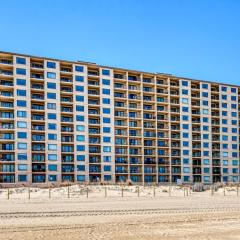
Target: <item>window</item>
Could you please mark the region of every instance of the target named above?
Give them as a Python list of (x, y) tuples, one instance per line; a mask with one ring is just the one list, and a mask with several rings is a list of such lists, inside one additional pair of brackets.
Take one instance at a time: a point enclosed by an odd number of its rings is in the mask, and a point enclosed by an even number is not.
[(85, 165), (77, 165), (77, 171), (85, 171)]
[(48, 113), (48, 119), (55, 120), (56, 120), (56, 114), (52, 113)]
[(103, 156), (103, 161), (106, 162), (111, 162), (111, 156)]
[(56, 79), (56, 73), (51, 72), (47, 72), (47, 78), (54, 79)]
[(188, 95), (188, 90), (183, 89), (182, 92), (183, 95)]
[(222, 100), (227, 100), (227, 95), (222, 95)]
[(183, 141), (183, 145), (184, 147), (188, 147), (189, 146), (189, 142), (185, 141)]
[(56, 99), (56, 93), (47, 93), (47, 98), (50, 99)]
[(50, 109), (54, 109), (55, 111), (56, 107), (56, 103), (47, 103), (47, 108)]
[(57, 134), (48, 134), (48, 140), (57, 140)]
[(108, 95), (110, 95), (110, 89), (102, 89), (102, 93)]
[(77, 155), (77, 161), (85, 161), (85, 156), (83, 155)]
[(182, 125), (183, 129), (189, 129), (189, 125), (188, 124), (184, 124)]
[(52, 89), (56, 89), (56, 83), (48, 82), (47, 83), (47, 88)]
[(22, 128), (26, 128), (27, 127), (27, 123), (22, 121), (18, 121), (17, 123), (17, 127)]
[(77, 137), (77, 141), (85, 141), (85, 136), (83, 135), (77, 135), (76, 139)]
[(21, 142), (17, 144), (17, 148), (20, 149), (27, 149), (27, 143), (21, 143)]
[(21, 182), (26, 182), (27, 180), (27, 175), (18, 175), (18, 181)]
[(189, 164), (189, 159), (187, 158), (183, 158), (183, 164)]
[(236, 101), (237, 100), (236, 96), (231, 96), (231, 101)]
[(236, 88), (231, 88), (231, 92), (234, 93), (238, 92), (237, 91)]
[(103, 108), (103, 113), (106, 114), (110, 114), (110, 108)]
[(189, 155), (189, 150), (183, 150), (182, 153), (183, 151), (183, 155)]
[(48, 160), (53, 161), (57, 161), (57, 154), (48, 154)]
[(76, 101), (81, 102), (85, 101), (84, 100), (84, 96), (81, 96), (77, 95), (76, 97)]
[(26, 69), (17, 68), (16, 70), (16, 74), (21, 75), (26, 75)]
[(17, 85), (24, 86), (26, 86), (26, 80), (24, 79), (17, 79)]
[(182, 111), (184, 112), (188, 112), (189, 108), (187, 107), (182, 107)]
[(204, 164), (205, 165), (209, 165), (209, 159), (205, 159), (203, 160)]
[(57, 181), (57, 175), (49, 175), (48, 178), (49, 181), (52, 182)]
[(56, 130), (57, 129), (56, 124), (52, 123), (48, 123), (48, 129), (51, 130)]
[(76, 127), (77, 131), (81, 131), (81, 132), (85, 131), (85, 126), (83, 125), (77, 125)]
[(21, 57), (16, 57), (16, 62), (17, 64), (21, 64), (25, 65), (26, 63), (26, 59)]
[(109, 76), (110, 74), (110, 70), (106, 69), (102, 69), (102, 75), (104, 75)]
[(204, 148), (209, 148), (209, 143), (208, 142), (204, 142), (203, 145)]
[(188, 86), (188, 81), (182, 81), (182, 86)]
[(111, 147), (107, 146), (103, 146), (103, 152), (111, 152)]
[(111, 131), (110, 127), (103, 127), (103, 133), (110, 133)]
[(18, 170), (21, 171), (27, 171), (27, 164), (18, 164)]
[(27, 133), (25, 132), (18, 132), (17, 134), (18, 138), (21, 138), (26, 139), (27, 137)]
[(77, 145), (77, 151), (85, 151), (85, 146), (83, 145)]
[(209, 126), (203, 126), (203, 131), (209, 131)]
[(111, 119), (109, 118), (103, 118), (103, 123), (110, 123), (111, 121)]
[(209, 139), (209, 134), (203, 134), (203, 139)]
[(111, 141), (111, 137), (103, 137), (103, 142), (105, 142), (110, 143)]
[(84, 116), (78, 115), (76, 115), (76, 121), (84, 122)]
[(27, 112), (26, 111), (22, 111), (18, 110), (17, 113), (17, 117), (19, 117), (26, 118), (27, 116)]
[(208, 97), (208, 92), (202, 92), (202, 97)]
[(204, 84), (203, 82), (202, 87), (204, 89), (208, 89), (208, 84)]
[(57, 144), (48, 144), (48, 150), (56, 151), (57, 149)]
[(203, 114), (208, 114), (209, 113), (208, 109), (203, 109)]
[(182, 103), (188, 103), (188, 99), (186, 98), (182, 98)]
[(190, 172), (190, 168), (188, 167), (184, 167), (183, 170), (184, 173), (189, 173)]
[(50, 68), (55, 69), (56, 68), (56, 64), (57, 63), (53, 62), (48, 61), (47, 64), (47, 68)]
[(228, 152), (223, 152), (223, 157), (228, 157)]
[(183, 138), (188, 138), (189, 136), (189, 134), (187, 133), (183, 133)]
[(75, 81), (80, 82), (84, 82), (84, 77), (82, 76), (75, 76)]
[(80, 92), (84, 92), (84, 86), (76, 86), (76, 91)]
[(102, 79), (102, 84), (105, 85), (110, 85), (110, 80), (106, 79)]
[(110, 99), (106, 98), (104, 98), (102, 99), (103, 103), (104, 104), (110, 104)]
[(57, 165), (55, 164), (49, 164), (48, 166), (48, 170), (51, 171), (57, 171)]
[(84, 71), (84, 67), (82, 66), (75, 66), (75, 71), (78, 72), (83, 72)]
[(17, 106), (22, 107), (26, 107), (27, 105), (25, 100), (17, 100)]
[(17, 96), (26, 96), (26, 90), (19, 90), (18, 88), (17, 92)]
[(106, 172), (107, 170), (107, 172), (111, 171), (111, 166), (107, 165), (104, 166), (104, 171)]
[(208, 119), (209, 120), (207, 117), (203, 117), (203, 122), (208, 123)]
[(76, 111), (84, 112), (84, 106), (82, 106), (76, 105)]
[(227, 87), (223, 86), (221, 88), (222, 91), (226, 92), (227, 91)]
[(85, 180), (85, 176), (83, 175), (77, 175), (77, 181), (82, 182), (86, 181)]
[(183, 121), (188, 121), (189, 120), (189, 116), (185, 115), (183, 115), (182, 118)]
[(203, 106), (208, 106), (208, 101), (204, 100), (202, 102)]
[(18, 160), (24, 161), (27, 160), (27, 154), (25, 153), (19, 153), (18, 156)]

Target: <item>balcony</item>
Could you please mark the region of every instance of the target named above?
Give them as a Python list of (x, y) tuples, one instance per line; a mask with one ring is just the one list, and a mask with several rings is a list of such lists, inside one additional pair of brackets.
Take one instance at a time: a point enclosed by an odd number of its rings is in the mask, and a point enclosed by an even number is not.
[(15, 105), (11, 102), (0, 102), (0, 107), (7, 108), (13, 108), (14, 106)]
[(0, 91), (0, 96), (5, 97), (13, 97), (14, 96), (13, 92), (5, 91)]
[(99, 71), (89, 70), (88, 73), (88, 75), (93, 76), (99, 76)]
[(0, 118), (13, 119), (14, 118), (14, 114), (11, 112), (0, 112)]
[(73, 82), (72, 78), (62, 77), (60, 79), (61, 82), (66, 83), (72, 83)]
[(31, 77), (31, 78), (36, 79), (42, 79), (40, 80), (44, 79), (44, 75), (43, 74), (39, 74), (35, 73), (34, 75), (32, 72)]
[(33, 104), (31, 108), (31, 109), (36, 110), (44, 110), (45, 109), (43, 105), (39, 105)]
[(32, 125), (32, 130), (41, 131), (45, 131), (45, 126), (41, 125)]
[(35, 120), (44, 121), (45, 120), (45, 116), (43, 115), (32, 115), (32, 118), (30, 119)]
[(70, 67), (60, 67), (60, 70), (61, 72), (70, 73), (72, 72), (72, 68)]
[(13, 71), (9, 70), (4, 70), (0, 69), (0, 75), (11, 76), (13, 76)]
[(13, 63), (13, 61), (9, 59), (0, 59), (0, 64), (12, 65)]
[(38, 100), (44, 100), (44, 95), (34, 94), (32, 94), (31, 97), (31, 99)]
[(62, 122), (73, 122), (73, 118), (72, 117), (68, 117), (62, 116), (61, 119)]
[(4, 80), (0, 80), (0, 85), (3, 86), (10, 86), (8, 87), (14, 86), (13, 82), (11, 81)]
[(65, 87), (61, 87), (61, 92), (68, 93), (72, 93), (73, 92), (72, 88)]
[(31, 63), (31, 68), (42, 69), (44, 68), (44, 65), (41, 63)]
[(32, 89), (43, 90), (44, 89), (44, 85), (36, 84), (32, 84), (31, 87)]
[(8, 129), (6, 130), (10, 129), (14, 129), (14, 124), (8, 123), (0, 123), (0, 130), (5, 129), (3, 130)]
[(73, 127), (66, 126), (62, 126), (61, 129), (62, 132), (73, 132)]

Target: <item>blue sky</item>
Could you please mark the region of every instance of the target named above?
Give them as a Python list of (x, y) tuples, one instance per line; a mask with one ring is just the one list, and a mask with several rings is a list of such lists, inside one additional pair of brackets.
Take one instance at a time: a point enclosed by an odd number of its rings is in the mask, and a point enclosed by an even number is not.
[(185, 77), (236, 84), (240, 84), (240, 0), (234, 0), (43, 0), (39, 1), (25, 0), (9, 0), (1, 1), (0, 42), (0, 50), (9, 51), (73, 60), (80, 60), (94, 62), (100, 64), (147, 71), (169, 73)]

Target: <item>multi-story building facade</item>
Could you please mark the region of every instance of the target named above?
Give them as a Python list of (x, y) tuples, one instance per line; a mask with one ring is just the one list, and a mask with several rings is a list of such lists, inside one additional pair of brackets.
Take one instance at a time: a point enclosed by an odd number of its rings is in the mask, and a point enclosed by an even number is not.
[(124, 182), (128, 181), (146, 183), (171, 183), (180, 180), (185, 183), (200, 182), (204, 183), (221, 182), (239, 182), (239, 113), (240, 87), (232, 85), (189, 79), (166, 74), (143, 72), (97, 65), (93, 63), (83, 62), (75, 62), (4, 52), (0, 52), (0, 184), (51, 183), (68, 182)]

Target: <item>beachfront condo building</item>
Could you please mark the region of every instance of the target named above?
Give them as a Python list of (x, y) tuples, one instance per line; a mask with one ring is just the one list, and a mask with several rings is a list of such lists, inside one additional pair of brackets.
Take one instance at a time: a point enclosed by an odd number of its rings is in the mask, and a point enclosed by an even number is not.
[(160, 73), (152, 73), (98, 65), (94, 63), (79, 61), (70, 61), (5, 52), (0, 52), (0, 184), (30, 184), (72, 182), (100, 182), (115, 183), (126, 182), (151, 184), (156, 183), (188, 183), (239, 182), (239, 113), (240, 87), (228, 84), (197, 80)]

